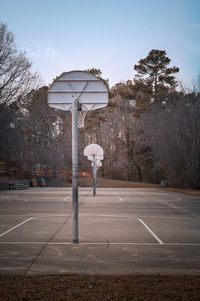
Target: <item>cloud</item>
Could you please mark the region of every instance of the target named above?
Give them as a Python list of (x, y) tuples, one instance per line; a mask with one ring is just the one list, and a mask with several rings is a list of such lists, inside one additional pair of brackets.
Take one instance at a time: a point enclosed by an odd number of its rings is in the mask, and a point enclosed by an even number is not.
[(53, 48), (49, 48), (49, 47), (45, 49), (44, 52), (45, 52), (47, 57), (50, 58), (52, 58), (56, 56), (56, 53), (54, 49)]
[(28, 56), (34, 58), (42, 58), (41, 52), (40, 54), (38, 51), (28, 48), (26, 48), (24, 49)]
[(39, 45), (38, 42), (34, 41), (30, 41), (28, 44), (27, 42), (25, 46), (24, 44), (23, 50), (27, 53), (28, 56), (32, 58), (43, 59), (50, 59), (56, 57), (56, 52), (53, 48), (48, 46), (49, 47), (42, 47), (42, 45)]

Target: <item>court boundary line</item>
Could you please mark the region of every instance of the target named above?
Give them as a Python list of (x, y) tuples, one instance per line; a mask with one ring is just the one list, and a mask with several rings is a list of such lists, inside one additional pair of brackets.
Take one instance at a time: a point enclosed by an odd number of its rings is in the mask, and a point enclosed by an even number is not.
[(63, 203), (65, 200), (66, 202), (68, 198), (69, 199), (71, 196), (72, 195), (65, 197), (67, 198), (62, 199)]
[[(82, 245), (108, 245), (108, 242), (79, 242), (78, 245), (73, 243), (73, 242), (32, 242), (21, 242), (15, 241), (11, 242), (5, 241), (6, 242), (1, 241), (0, 244), (1, 245), (11, 244), (16, 245), (73, 245), (77, 247), (77, 246)], [(181, 246), (200, 246), (200, 243), (165, 243), (161, 244), (157, 242), (158, 243), (154, 243), (132, 242), (109, 242), (109, 245), (130, 245), (147, 246)]]
[(159, 244), (163, 245), (164, 244), (162, 240), (150, 229), (142, 219), (138, 218), (138, 219), (143, 225), (152, 235), (159, 243)]
[[(111, 215), (104, 215), (100, 214), (102, 215), (92, 215), (92, 217), (108, 217), (128, 219), (135, 219), (148, 218), (152, 218), (157, 219), (155, 218), (166, 219), (200, 219), (200, 216), (193, 216), (189, 217), (181, 216), (167, 216), (143, 215), (139, 215), (134, 217), (129, 216)], [(36, 214), (33, 218), (37, 219), (39, 218), (58, 217), (66, 217), (70, 215), (71, 214), (54, 214), (42, 215), (38, 215)], [(0, 214), (0, 217), (25, 217), (29, 216), (28, 214)], [(86, 217), (91, 216), (91, 214), (80, 214), (79, 217)], [(31, 218), (32, 216), (32, 215), (30, 216)]]
[(32, 217), (30, 218), (29, 218), (24, 221), (9, 229), (1, 234), (0, 233), (0, 237), (2, 237), (12, 231), (24, 224), (31, 220), (35, 218), (36, 217)]
[(118, 199), (122, 202), (124, 202), (124, 199), (115, 192), (114, 191), (114, 195), (118, 197)]

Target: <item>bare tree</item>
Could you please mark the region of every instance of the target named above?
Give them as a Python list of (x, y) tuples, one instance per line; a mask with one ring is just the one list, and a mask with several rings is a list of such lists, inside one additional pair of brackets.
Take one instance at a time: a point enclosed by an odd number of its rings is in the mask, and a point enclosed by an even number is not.
[(195, 95), (194, 93), (183, 96), (177, 103), (170, 106), (164, 117), (166, 122), (168, 122), (168, 126), (162, 134), (166, 133), (168, 138), (168, 144), (167, 149), (171, 145), (169, 153), (172, 158), (174, 153), (181, 160), (185, 170), (186, 175), (192, 188), (195, 189), (200, 189), (200, 94)]
[(27, 110), (26, 117), (24, 124), (24, 128), (25, 132), (27, 145), (31, 151), (32, 155), (35, 159), (35, 163), (45, 163), (52, 167), (55, 177), (56, 173), (56, 168), (60, 166), (63, 161), (62, 158), (63, 126), (64, 113), (60, 111), (50, 108), (47, 104), (47, 87), (42, 87), (32, 95), (30, 100), (26, 107)]
[(18, 51), (14, 42), (14, 36), (11, 32), (7, 30), (7, 27), (5, 23), (0, 23), (0, 104), (2, 105), (9, 104), (17, 100), (22, 100), (23, 96), (25, 95), (38, 85), (39, 77), (36, 73), (32, 74), (30, 70), (31, 66), (31, 62), (27, 59), (24, 52), (20, 52)]
[(151, 109), (152, 110), (140, 116), (140, 129), (143, 129), (143, 137), (147, 136), (143, 144), (150, 148), (153, 156), (152, 158), (154, 173), (157, 174), (157, 182), (161, 180), (163, 177), (167, 177), (172, 185), (179, 185), (189, 183), (193, 189), (200, 188), (200, 94), (190, 93), (191, 94), (177, 93), (168, 98), (168, 103), (162, 106), (156, 107), (156, 103)]
[[(135, 180), (137, 181), (142, 179), (142, 173), (139, 160), (138, 152), (138, 143), (139, 141), (135, 135), (133, 127), (133, 119), (132, 115), (133, 109), (129, 102), (129, 100), (119, 95), (117, 95), (109, 101), (108, 107), (95, 111), (89, 112), (86, 118), (85, 127), (82, 131), (82, 135), (80, 141), (80, 148), (82, 153), (85, 146), (91, 143), (96, 143), (101, 145), (104, 150), (104, 159), (102, 163), (101, 174), (106, 177), (127, 180)], [(86, 161), (84, 157), (80, 162), (81, 166), (88, 167), (83, 163)]]

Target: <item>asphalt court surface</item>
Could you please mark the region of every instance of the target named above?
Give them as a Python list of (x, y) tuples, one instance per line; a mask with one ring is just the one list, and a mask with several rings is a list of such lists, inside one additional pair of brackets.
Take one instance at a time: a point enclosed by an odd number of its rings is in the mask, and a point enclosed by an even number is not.
[(79, 244), (73, 244), (73, 218), (71, 188), (31, 188), (27, 190), (0, 191), (0, 274), (8, 274), (67, 273), (98, 274), (133, 274), (137, 273), (148, 274), (158, 273), (163, 274), (200, 274), (200, 197), (192, 196), (150, 188), (98, 188), (96, 197), (92, 197), (92, 188), (79, 188)]

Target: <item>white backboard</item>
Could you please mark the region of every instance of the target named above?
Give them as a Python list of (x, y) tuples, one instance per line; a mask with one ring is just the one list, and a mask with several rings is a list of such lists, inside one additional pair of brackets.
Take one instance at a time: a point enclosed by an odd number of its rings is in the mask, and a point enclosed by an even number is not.
[(92, 158), (93, 161), (93, 157), (94, 155), (96, 159), (100, 160), (102, 160), (98, 158), (102, 158), (103, 160), (103, 153), (104, 155), (103, 149), (100, 145), (96, 144), (89, 144), (89, 145), (85, 147), (84, 151), (84, 155), (88, 157), (88, 159)]
[[(102, 156), (95, 156), (95, 159), (101, 161), (105, 158)], [(88, 160), (91, 161), (93, 161), (93, 156), (88, 156)]]
[(108, 91), (105, 85), (102, 80), (90, 73), (83, 71), (69, 71), (71, 72), (64, 73), (54, 80), (53, 84), (50, 87), (48, 91), (48, 105), (56, 109), (69, 110), (71, 109), (73, 100), (78, 98), (81, 105), (81, 110), (93, 110), (101, 108), (106, 106), (108, 102)]

